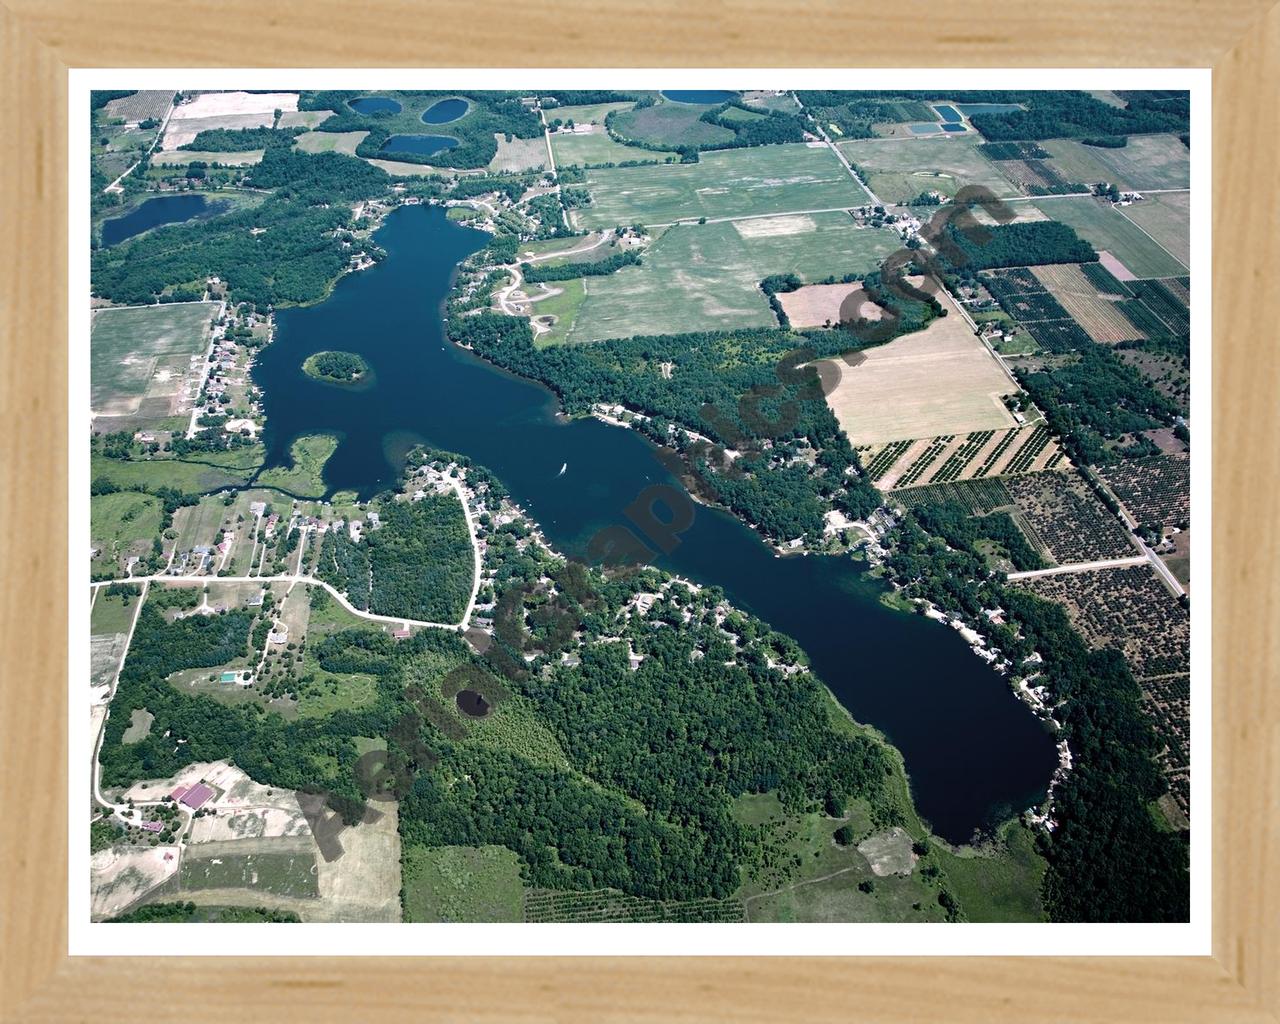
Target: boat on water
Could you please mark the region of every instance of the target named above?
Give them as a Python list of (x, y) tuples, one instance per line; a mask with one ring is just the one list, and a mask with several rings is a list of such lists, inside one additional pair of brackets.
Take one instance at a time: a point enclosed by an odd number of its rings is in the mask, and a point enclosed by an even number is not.
[(567, 462), (562, 464), (562, 466), (557, 476), (563, 476), (567, 470)]

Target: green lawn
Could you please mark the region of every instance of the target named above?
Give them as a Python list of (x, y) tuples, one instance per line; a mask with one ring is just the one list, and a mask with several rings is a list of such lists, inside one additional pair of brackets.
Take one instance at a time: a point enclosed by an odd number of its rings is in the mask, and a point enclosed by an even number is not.
[[(897, 235), (886, 229), (858, 228), (845, 213), (828, 213), (671, 227), (647, 250), (640, 265), (583, 281), (586, 295), (567, 339), (575, 343), (642, 334), (664, 334), (776, 324), (776, 318), (758, 284), (770, 274), (793, 272), (810, 282), (873, 270), (900, 245)], [(535, 306), (541, 314), (545, 303)]]
[(1037, 200), (1036, 205), (1048, 216), (1069, 225), (1096, 249), (1109, 251), (1139, 278), (1184, 276), (1188, 269), (1109, 203), (1086, 197)]
[(292, 466), (288, 468), (272, 467), (262, 472), (256, 482), (258, 486), (277, 488), (287, 493), (301, 497), (321, 497), (327, 489), (323, 479), (323, 466), (339, 445), (338, 438), (330, 434), (308, 434), (299, 437), (293, 441), (290, 450)]
[(514, 852), (502, 846), (428, 848), (419, 846), (405, 846), (402, 855), (402, 892), (405, 922), (517, 922), (523, 920), (523, 889), (518, 858)]
[(967, 139), (923, 137), (903, 140), (858, 140), (839, 143), (840, 151), (867, 176), (869, 185), (883, 202), (904, 203), (927, 191), (936, 191), (951, 197), (966, 185), (986, 186), (999, 198), (1020, 194), (992, 163), (978, 151), (975, 142)]
[(587, 187), (593, 199), (592, 205), (572, 212), (575, 218), (584, 228), (605, 227), (638, 222), (649, 225), (669, 223), (682, 219), (738, 217), (794, 211), (848, 208), (864, 204), (868, 198), (828, 147), (803, 144), (786, 144), (701, 153), (699, 163), (602, 169), (589, 172)]

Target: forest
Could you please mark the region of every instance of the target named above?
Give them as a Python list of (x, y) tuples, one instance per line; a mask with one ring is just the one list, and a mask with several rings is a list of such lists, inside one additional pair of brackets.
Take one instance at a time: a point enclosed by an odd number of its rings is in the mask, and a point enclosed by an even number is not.
[(207, 129), (199, 132), (192, 141), (181, 146), (179, 150), (218, 152), (242, 152), (250, 150), (292, 146), (295, 137), (306, 130), (302, 128), (282, 129), (260, 127), (240, 129)]
[(323, 541), (316, 575), (346, 594), (354, 605), (374, 613), (449, 624), (460, 620), (470, 595), (474, 576), (472, 547), (460, 500), (451, 494), (429, 494), (417, 501), (382, 500), (377, 507), (381, 522), (377, 529), (366, 528), (359, 542), (352, 541), (346, 531), (328, 531)]
[(353, 353), (342, 351), (323, 351), (310, 356), (304, 364), (303, 368), (317, 376), (340, 382), (352, 382), (361, 377), (369, 368), (362, 358)]
[(310, 303), (321, 298), (352, 257), (363, 253), (377, 260), (382, 254), (375, 244), (339, 230), (352, 228), (351, 212), (341, 201), (381, 195), (391, 180), (385, 172), (353, 157), (331, 153), (313, 155), (277, 148), (267, 150), (261, 163), (252, 169), (252, 185), (275, 190), (275, 195), (255, 207), (211, 218), (161, 227), (93, 254), (91, 276), (94, 294), (122, 304), (152, 303), (174, 288), (196, 285), (202, 294), (206, 278), (218, 275), (226, 284), (231, 302), (249, 302), (261, 307)]
[(969, 271), (1003, 267), (1092, 262), (1098, 258), (1096, 252), (1067, 225), (1056, 221), (1040, 221), (1006, 224), (976, 230), (957, 226), (954, 218), (946, 223), (945, 233), (951, 244), (942, 249), (945, 257), (954, 245), (960, 252), (951, 259)]

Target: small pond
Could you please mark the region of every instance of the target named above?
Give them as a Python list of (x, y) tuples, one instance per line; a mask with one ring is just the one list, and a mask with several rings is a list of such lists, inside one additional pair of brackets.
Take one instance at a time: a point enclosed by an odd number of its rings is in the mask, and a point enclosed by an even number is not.
[(921, 124), (912, 124), (908, 125), (909, 131), (914, 134), (920, 135), (931, 134), (936, 134), (939, 130), (939, 125), (935, 123), (923, 123)]
[(968, 130), (963, 124), (957, 123), (945, 123), (941, 126), (943, 131), (950, 132), (964, 132)]
[(153, 228), (168, 224), (179, 223), (202, 217), (210, 217), (223, 212), (232, 205), (226, 200), (208, 201), (204, 195), (188, 194), (162, 196), (148, 199), (127, 214), (104, 221), (101, 230), (101, 240), (104, 247), (112, 246)]
[(662, 95), (669, 100), (682, 103), (704, 105), (716, 105), (736, 99), (739, 95), (736, 91), (714, 90), (686, 90), (684, 91), (663, 91)]
[(939, 115), (944, 122), (958, 122), (962, 120), (960, 113), (953, 107), (949, 105), (941, 104), (943, 105), (934, 105), (934, 109)]
[(380, 152), (389, 153), (408, 153), (428, 155), (459, 146), (459, 140), (449, 136), (406, 134), (408, 135), (393, 135), (380, 147)]
[(399, 113), (402, 109), (401, 103), (388, 97), (377, 96), (359, 98), (348, 101), (348, 105), (357, 112), (362, 114), (391, 113)]
[(435, 103), (422, 114), (421, 119), (426, 124), (443, 124), (452, 122), (460, 118), (467, 112), (469, 105), (466, 100), (459, 98), (448, 98)]
[(466, 689), (457, 692), (456, 699), (457, 706), (462, 713), (472, 717), (484, 717), (489, 713), (491, 706), (482, 695), (475, 691)]
[(977, 114), (1004, 113), (1025, 109), (1018, 104), (982, 103), (973, 104), (957, 104), (957, 109), (967, 117)]

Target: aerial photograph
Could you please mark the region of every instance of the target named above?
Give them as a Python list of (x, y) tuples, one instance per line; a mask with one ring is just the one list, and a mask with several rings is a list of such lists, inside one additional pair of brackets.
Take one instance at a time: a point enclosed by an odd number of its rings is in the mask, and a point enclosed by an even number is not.
[(582, 90), (186, 90), (89, 93), (89, 247), (89, 404), (89, 492), (88, 805), (73, 801), (73, 836), (87, 834), (90, 922), (214, 923), (1180, 923), (1191, 919), (1191, 99), (1187, 90), (699, 90)]

